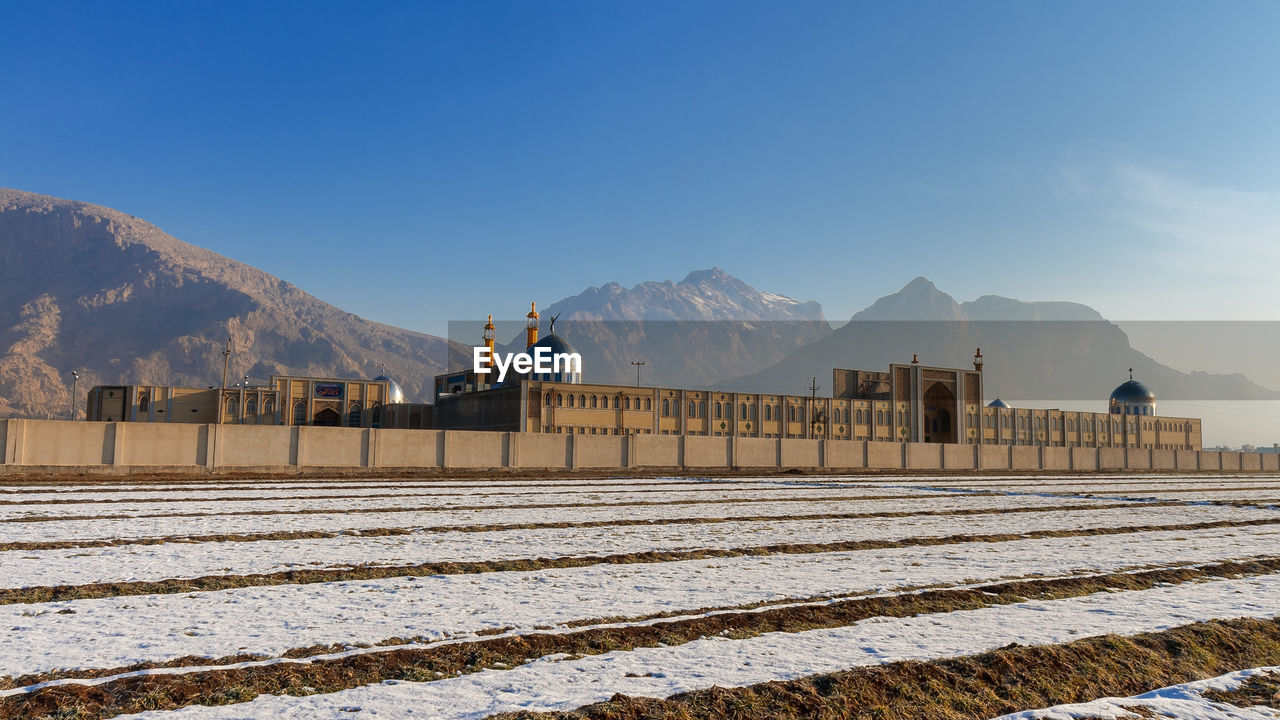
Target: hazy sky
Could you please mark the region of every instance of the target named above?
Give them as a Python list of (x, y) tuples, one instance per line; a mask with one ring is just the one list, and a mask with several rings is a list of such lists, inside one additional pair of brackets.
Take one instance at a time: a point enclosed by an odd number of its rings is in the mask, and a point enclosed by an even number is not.
[(1131, 2), (522, 2), (511, 3), (7, 2), (0, 19), (0, 185), (108, 205), (150, 220), (178, 237), (268, 270), (343, 308), (380, 321), (441, 333), (450, 318), (520, 317), (531, 298), (546, 304), (594, 284), (682, 278), (689, 270), (717, 265), (760, 288), (818, 301), (839, 320), (922, 274), (962, 301), (986, 293), (1087, 302), (1116, 319), (1278, 319), (1280, 311), (1280, 2)]

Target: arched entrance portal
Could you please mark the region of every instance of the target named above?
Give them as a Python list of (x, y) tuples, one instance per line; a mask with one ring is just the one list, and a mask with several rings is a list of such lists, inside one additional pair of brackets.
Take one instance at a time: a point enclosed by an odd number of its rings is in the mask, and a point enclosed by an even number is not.
[(924, 411), (924, 441), (938, 443), (956, 443), (955, 419), (953, 415), (955, 404), (955, 397), (951, 389), (941, 382), (936, 382), (926, 392), (923, 399)]
[(316, 426), (327, 426), (336, 427), (341, 425), (341, 418), (337, 410), (330, 408), (325, 408), (314, 414), (313, 424)]

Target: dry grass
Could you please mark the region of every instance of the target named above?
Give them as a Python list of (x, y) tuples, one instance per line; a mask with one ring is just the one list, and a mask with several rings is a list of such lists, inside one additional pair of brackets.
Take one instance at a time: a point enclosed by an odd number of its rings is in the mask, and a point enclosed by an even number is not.
[[(363, 536), (394, 536), (446, 532), (482, 532), (543, 529), (706, 524), (737, 522), (761, 522), (803, 520), (841, 520), (941, 516), (959, 516), (1117, 509), (1133, 507), (1132, 503), (1067, 505), (1015, 508), (981, 508), (927, 511), (889, 511), (865, 513), (826, 513), (783, 515), (747, 515), (743, 516), (634, 519), (613, 519), (596, 521), (452, 525), (413, 527), (365, 528), (334, 531), (277, 531), (273, 532), (174, 536), (128, 539), (65, 541), (36, 541), (0, 543), (0, 551), (19, 550), (46, 550), (164, 544), (174, 542), (244, 542), (273, 540), (322, 539), (357, 534)], [(1144, 503), (1143, 508), (1177, 506), (1179, 502)]]
[(1199, 623), (1131, 637), (1107, 635), (1061, 645), (1028, 647), (1013, 645), (980, 655), (927, 662), (905, 662), (740, 688), (713, 688), (660, 699), (634, 698), (618, 695), (608, 701), (571, 712), (503, 714), (492, 720), (844, 720), (872, 718), (879, 720), (980, 720), (1013, 712), (1111, 696), (1125, 697), (1163, 686), (1207, 678), (1242, 668), (1275, 663), (1280, 657), (1280, 622), (1239, 619)]
[(1280, 524), (1280, 517), (1251, 520), (1115, 527), (1074, 530), (1047, 530), (1000, 534), (962, 534), (938, 537), (920, 537), (895, 540), (867, 540), (826, 543), (782, 544), (729, 549), (706, 549), (675, 551), (648, 551), (595, 556), (573, 556), (480, 561), (433, 562), (414, 565), (383, 566), (365, 565), (350, 567), (290, 570), (272, 573), (215, 575), (154, 581), (117, 582), (0, 589), (0, 604), (21, 604), (127, 596), (223, 590), (232, 588), (425, 576), (537, 570), (611, 564), (652, 563), (715, 558), (817, 553), (932, 546), (973, 542), (1005, 542), (1034, 539), (1117, 535), (1144, 532), (1250, 527)]
[(1251, 677), (1239, 688), (1233, 691), (1222, 691), (1212, 690), (1202, 693), (1204, 697), (1213, 701), (1229, 704), (1241, 707), (1262, 706), (1280, 709), (1280, 674), (1272, 673), (1260, 673)]

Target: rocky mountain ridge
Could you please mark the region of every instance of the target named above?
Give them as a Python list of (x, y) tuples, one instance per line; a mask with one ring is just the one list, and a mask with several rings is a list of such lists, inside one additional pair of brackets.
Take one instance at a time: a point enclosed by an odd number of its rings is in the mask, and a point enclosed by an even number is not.
[(10, 189), (0, 189), (0, 416), (68, 417), (72, 369), (80, 373), (76, 406), (82, 413), (84, 392), (94, 384), (145, 383), (202, 387), (220, 384), (226, 338), (233, 338), (229, 383), (248, 375), (252, 383), (264, 383), (271, 373), (373, 378), (383, 363), (401, 383), (409, 399), (425, 397), (433, 374), (442, 370), (448, 352), (444, 339), (376, 323), (343, 311), (266, 272), (176, 239), (141, 219), (105, 207)]

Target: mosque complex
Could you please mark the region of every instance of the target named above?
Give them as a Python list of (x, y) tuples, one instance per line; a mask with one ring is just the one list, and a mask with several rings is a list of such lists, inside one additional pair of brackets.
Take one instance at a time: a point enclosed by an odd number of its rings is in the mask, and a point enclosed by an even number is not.
[[(1200, 419), (1157, 415), (1157, 396), (1133, 377), (1113, 390), (1104, 412), (1016, 408), (999, 399), (983, 403), (983, 355), (976, 350), (972, 369), (928, 366), (917, 361), (890, 365), (887, 372), (833, 368), (832, 397), (587, 383), (579, 368), (555, 368), (550, 372), (508, 372), (503, 382), (496, 382), (497, 373), (468, 368), (436, 375), (433, 385), (433, 404), (407, 403), (398, 384), (384, 374), (372, 380), (274, 375), (266, 386), (204, 389), (151, 386), (97, 386), (89, 393), (86, 417), (91, 420), (278, 425), (315, 425), (595, 435), (674, 435), (1025, 446), (1202, 450)], [(574, 346), (553, 331), (540, 336), (540, 316), (533, 306), (527, 316), (525, 343), (527, 353), (574, 354)], [(481, 336), (491, 357), (494, 350), (494, 329), (491, 318)]]

